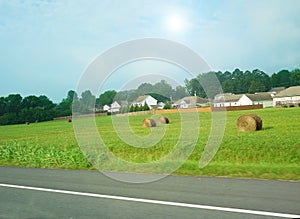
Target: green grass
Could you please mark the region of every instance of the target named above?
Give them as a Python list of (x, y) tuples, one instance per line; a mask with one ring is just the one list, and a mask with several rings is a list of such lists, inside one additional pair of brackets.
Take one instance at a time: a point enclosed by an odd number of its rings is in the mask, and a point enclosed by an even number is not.
[[(225, 134), (221, 145), (216, 155), (205, 168), (199, 169), (199, 160), (209, 137), (211, 118), (211, 113), (200, 113), (200, 134), (195, 148), (189, 158), (174, 174), (185, 175), (198, 175), (244, 177), (271, 179), (300, 180), (300, 108), (282, 108), (276, 109), (271, 108), (258, 110), (227, 112), (227, 118)], [(7, 165), (31, 167), (77, 169), (95, 169), (84, 156), (75, 138), (72, 124), (63, 120), (23, 125), (0, 126), (0, 165)], [(107, 148), (116, 156), (125, 160), (137, 163), (152, 163), (169, 154), (172, 150), (179, 137), (181, 126), (179, 114), (168, 114), (172, 123), (168, 125), (163, 139), (153, 147), (147, 148), (141, 148), (133, 147), (123, 142), (114, 130), (111, 121), (111, 117), (97, 117), (96, 121), (99, 132)], [(236, 129), (236, 119), (243, 113), (256, 113), (263, 119), (263, 130), (255, 132), (238, 133)], [(131, 127), (135, 134), (146, 137), (150, 132), (150, 128), (141, 128), (141, 122), (146, 115), (130, 117)], [(119, 171), (127, 171), (126, 167), (116, 164), (107, 166), (103, 165), (106, 170)], [(130, 171), (143, 172), (151, 172), (151, 170), (134, 168)], [(154, 129), (161, 131), (163, 127), (159, 126)], [(167, 171), (168, 163), (164, 167)]]

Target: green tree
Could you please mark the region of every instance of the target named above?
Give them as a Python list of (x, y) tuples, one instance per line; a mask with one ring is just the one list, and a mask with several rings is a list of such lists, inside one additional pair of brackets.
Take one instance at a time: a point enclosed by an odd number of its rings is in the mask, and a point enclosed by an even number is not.
[(294, 86), (300, 86), (300, 69), (295, 69), (291, 72), (290, 77), (291, 85)]
[(4, 97), (0, 97), (0, 116), (2, 116), (6, 111), (6, 102)]
[(56, 109), (56, 115), (59, 116), (68, 116), (72, 114), (72, 107), (73, 101), (77, 101), (78, 103), (78, 96), (76, 92), (72, 90), (71, 90), (67, 92), (67, 97), (63, 99), (62, 100), (59, 104)]
[(184, 97), (188, 96), (188, 94), (186, 88), (182, 86), (177, 86), (175, 89), (175, 90), (172, 95), (172, 99), (174, 100), (178, 100)]
[(205, 91), (204, 90), (200, 84), (199, 80), (195, 78), (194, 78), (190, 80), (187, 80), (186, 78), (185, 82), (186, 88), (188, 92), (191, 96), (194, 96), (195, 94), (195, 92), (197, 96), (206, 97)]
[(145, 94), (154, 92), (154, 88), (152, 84), (148, 83), (142, 83), (137, 89), (137, 93), (138, 91), (139, 95), (145, 95)]
[(154, 93), (164, 96), (169, 98), (172, 94), (173, 92), (172, 86), (171, 85), (166, 82), (168, 81), (162, 80), (161, 81), (155, 84), (154, 83), (153, 90), (154, 88)]
[(145, 102), (142, 108), (143, 111), (147, 111), (151, 109), (149, 107)]
[(271, 83), (272, 87), (287, 87), (291, 86), (291, 73), (287, 70), (282, 70), (277, 73), (274, 73), (271, 77)]
[(7, 97), (6, 97), (4, 101), (5, 101), (6, 105), (6, 109), (5, 111), (9, 113), (15, 113), (17, 116), (20, 111), (22, 106), (21, 107), (22, 102), (22, 98), (20, 94), (11, 94)]
[(133, 105), (131, 105), (129, 111), (130, 112), (134, 112), (134, 108), (135, 109)]
[(116, 95), (117, 95), (117, 92), (114, 90), (110, 90), (105, 92), (99, 96), (99, 102), (100, 106), (102, 106), (103, 108), (103, 106), (112, 104)]
[(166, 103), (165, 104), (163, 108), (164, 109), (171, 109), (172, 107), (170, 103), (168, 102)]
[(249, 93), (253, 93), (265, 91), (265, 86), (262, 82), (258, 81), (252, 81), (248, 91)]
[(202, 89), (200, 91), (199, 96), (205, 98), (209, 98), (213, 99), (215, 95), (222, 92), (222, 90), (221, 85), (215, 72), (211, 71), (211, 72), (200, 74), (197, 77), (198, 80)]

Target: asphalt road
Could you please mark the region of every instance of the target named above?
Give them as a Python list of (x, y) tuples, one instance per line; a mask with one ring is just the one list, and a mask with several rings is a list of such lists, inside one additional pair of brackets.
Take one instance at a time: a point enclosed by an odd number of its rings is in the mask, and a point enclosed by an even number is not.
[[(203, 177), (170, 176), (154, 183), (138, 184), (122, 183), (111, 179), (98, 172), (92, 171), (62, 170), (39, 169), (6, 167), (0, 167), (0, 218), (285, 218), (297, 218), (300, 213), (300, 182), (276, 181)], [(128, 177), (136, 177), (136, 174), (124, 174)]]

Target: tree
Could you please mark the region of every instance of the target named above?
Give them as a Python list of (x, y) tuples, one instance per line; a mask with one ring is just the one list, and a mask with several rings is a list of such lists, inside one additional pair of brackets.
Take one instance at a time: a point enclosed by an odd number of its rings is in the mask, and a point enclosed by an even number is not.
[(154, 88), (152, 84), (148, 83), (142, 83), (138, 88), (137, 90), (139, 94), (140, 95), (144, 95), (148, 93), (154, 92)]
[(5, 101), (6, 108), (5, 111), (11, 113), (15, 113), (17, 116), (20, 110), (21, 110), (22, 98), (20, 94), (11, 94), (7, 97), (6, 97), (4, 101)]
[(166, 103), (165, 104), (163, 108), (164, 109), (171, 109), (172, 107), (170, 103), (168, 102)]
[(103, 107), (103, 106), (112, 104), (116, 95), (117, 95), (117, 92), (114, 90), (110, 90), (105, 92), (99, 96), (99, 105)]
[(73, 100), (77, 100), (78, 98), (78, 96), (76, 92), (72, 90), (69, 90), (67, 94), (67, 100), (71, 101), (72, 103)]
[(213, 99), (215, 95), (222, 92), (221, 84), (220, 83), (215, 72), (211, 71), (211, 72), (200, 74), (197, 77), (197, 78), (200, 83), (201, 88), (199, 96), (203, 97), (203, 98), (207, 97), (208, 98)]
[(194, 78), (190, 80), (187, 80), (186, 78), (185, 82), (186, 88), (188, 92), (191, 96), (194, 96), (195, 93), (197, 96), (206, 97), (204, 90), (200, 84), (199, 80), (195, 78)]
[(39, 98), (33, 95), (32, 95), (25, 97), (22, 101), (22, 108), (31, 109), (29, 108), (34, 108), (38, 106), (39, 106)]
[(287, 87), (291, 86), (291, 76), (289, 71), (287, 70), (282, 70), (277, 73), (274, 73), (271, 77), (271, 83), (272, 87)]
[(172, 95), (173, 100), (178, 100), (182, 98), (187, 96), (188, 94), (186, 88), (182, 86), (177, 86), (175, 89), (175, 90)]
[(229, 80), (227, 80), (222, 83), (222, 88), (224, 93), (232, 93), (234, 89), (234, 85), (233, 81)]
[(291, 85), (294, 86), (300, 86), (300, 69), (295, 69), (291, 72), (290, 77)]
[(72, 114), (72, 105), (74, 101), (78, 101), (78, 96), (76, 92), (72, 90), (71, 90), (67, 92), (67, 97), (62, 99), (62, 100), (57, 107), (56, 111), (56, 115), (59, 116), (68, 116)]
[(153, 90), (154, 88), (154, 93), (159, 94), (161, 95), (169, 98), (172, 95), (173, 91), (172, 86), (165, 81), (166, 80), (161, 80), (161, 81), (155, 84), (154, 83)]
[(142, 108), (142, 111), (146, 111), (150, 110), (149, 106), (145, 103), (144, 104)]
[(6, 102), (4, 97), (0, 97), (0, 116), (2, 116), (6, 111)]
[(253, 93), (265, 91), (265, 86), (262, 82), (258, 81), (252, 81), (248, 91), (249, 93)]

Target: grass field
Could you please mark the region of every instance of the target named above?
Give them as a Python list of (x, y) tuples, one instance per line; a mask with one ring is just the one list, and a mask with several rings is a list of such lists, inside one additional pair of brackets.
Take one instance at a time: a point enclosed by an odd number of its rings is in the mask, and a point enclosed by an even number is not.
[[(247, 177), (271, 179), (300, 180), (300, 108), (271, 108), (256, 110), (227, 112), (226, 131), (221, 145), (215, 157), (205, 168), (199, 169), (199, 160), (207, 142), (210, 129), (211, 113), (199, 113), (200, 123), (200, 134), (195, 148), (189, 158), (174, 174), (185, 175), (203, 175), (216, 176)], [(94, 169), (85, 157), (80, 149), (75, 138), (72, 124), (63, 120), (23, 125), (0, 126), (0, 165), (51, 168), (84, 169)], [(111, 117), (97, 117), (96, 120), (99, 132), (108, 149), (115, 155), (125, 160), (140, 163), (148, 163), (159, 159), (172, 151), (174, 145), (178, 139), (181, 127), (179, 114), (169, 114), (170, 121), (163, 139), (153, 147), (147, 148), (132, 147), (122, 141), (114, 130), (111, 121)], [(263, 119), (263, 130), (255, 132), (243, 133), (238, 133), (236, 129), (236, 121), (239, 116), (246, 113), (256, 113)], [(130, 117), (131, 128), (137, 135), (144, 136), (150, 133), (149, 128), (141, 128), (141, 122), (146, 115)], [(121, 166), (115, 165), (104, 168), (107, 170), (118, 171), (127, 171)]]

